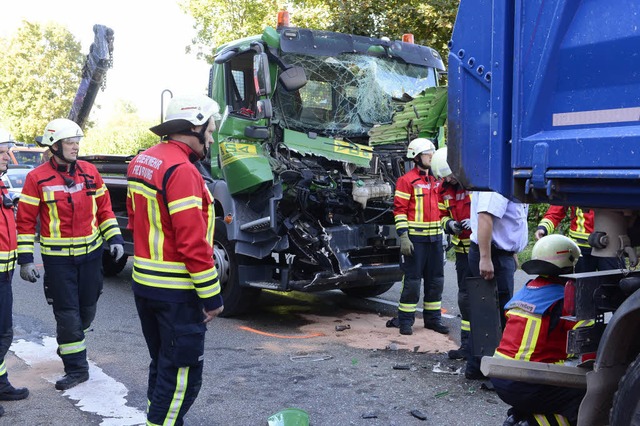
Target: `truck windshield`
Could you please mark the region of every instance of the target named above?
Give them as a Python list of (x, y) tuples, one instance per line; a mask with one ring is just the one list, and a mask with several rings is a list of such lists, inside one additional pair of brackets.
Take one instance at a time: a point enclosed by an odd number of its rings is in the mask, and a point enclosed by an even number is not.
[(285, 127), (304, 132), (312, 131), (321, 134), (337, 136), (365, 136), (374, 125), (391, 122), (392, 115), (398, 108), (400, 103), (405, 102), (419, 94), (425, 89), (436, 85), (436, 74), (433, 68), (408, 64), (386, 57), (346, 54), (335, 57), (316, 57), (298, 54), (284, 54), (283, 59), (286, 64), (304, 67), (308, 81), (304, 87), (295, 92), (288, 93), (283, 90), (275, 91), (275, 116), (283, 122)]

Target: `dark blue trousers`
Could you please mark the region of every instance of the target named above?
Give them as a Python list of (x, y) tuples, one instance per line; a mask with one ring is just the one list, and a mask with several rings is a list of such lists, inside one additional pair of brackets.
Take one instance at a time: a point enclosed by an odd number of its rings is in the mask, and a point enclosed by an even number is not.
[(592, 256), (592, 247), (580, 247), (581, 255), (575, 268), (576, 273), (600, 271), (615, 269), (623, 269), (625, 266), (623, 261), (616, 257), (602, 257)]
[(102, 250), (99, 249), (89, 255), (76, 257), (70, 256), (42, 256), (44, 265), (44, 292), (48, 303), (52, 305), (55, 318), (58, 347), (58, 353), (62, 359), (66, 374), (80, 374), (88, 371), (88, 365), (86, 354), (85, 332), (89, 329), (96, 315), (97, 303), (103, 287)]
[(13, 338), (12, 315), (12, 305), (13, 299), (11, 283), (13, 274), (13, 271), (9, 272), (4, 272), (0, 273), (0, 393), (5, 388), (10, 386), (6, 369), (5, 361), (5, 357), (10, 347)]
[[(513, 255), (499, 250), (493, 249), (491, 258), (493, 263), (495, 280), (496, 278), (499, 303), (501, 311), (501, 317), (500, 315), (503, 330), (507, 322), (504, 313), (504, 307), (513, 295), (514, 285), (514, 276), (516, 268), (516, 262)], [(480, 255), (478, 246), (472, 242), (469, 253), (469, 262), (470, 276), (480, 277), (479, 267)], [(466, 365), (466, 372), (472, 374), (480, 372), (480, 362), (481, 358), (476, 356), (469, 356)], [(469, 337), (469, 342), (470, 354), (474, 354), (472, 332)], [(472, 299), (469, 303), (475, 303)]]
[(158, 425), (169, 424), (179, 426), (183, 425), (183, 418), (197, 397), (201, 388), (204, 352), (204, 344), (206, 328), (202, 306), (196, 295), (192, 301), (175, 303), (156, 300), (135, 296), (137, 310), (140, 318), (142, 330), (146, 341), (151, 359), (149, 371), (147, 396), (148, 400), (147, 419), (149, 423)]

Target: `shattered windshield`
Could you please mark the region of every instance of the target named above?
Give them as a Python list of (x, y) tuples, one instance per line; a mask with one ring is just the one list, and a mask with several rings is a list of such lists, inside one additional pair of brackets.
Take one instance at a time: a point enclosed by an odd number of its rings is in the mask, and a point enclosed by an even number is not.
[(282, 59), (289, 65), (304, 67), (308, 81), (304, 87), (297, 91), (288, 93), (281, 89), (276, 91), (274, 102), (276, 118), (280, 119), (286, 128), (307, 132), (311, 131), (328, 135), (358, 136), (365, 135), (374, 124), (389, 123), (400, 101), (407, 101), (427, 88), (436, 85), (436, 76), (433, 68), (417, 66), (396, 61), (390, 58), (348, 54), (337, 57), (317, 57), (295, 54), (285, 54)]

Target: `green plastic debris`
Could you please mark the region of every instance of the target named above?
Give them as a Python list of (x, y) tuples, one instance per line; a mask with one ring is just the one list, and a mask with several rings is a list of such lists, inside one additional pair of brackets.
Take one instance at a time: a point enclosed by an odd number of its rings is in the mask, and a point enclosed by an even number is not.
[(288, 408), (278, 412), (274, 414), (268, 418), (268, 426), (309, 426), (309, 417), (308, 413), (303, 410), (296, 408)]

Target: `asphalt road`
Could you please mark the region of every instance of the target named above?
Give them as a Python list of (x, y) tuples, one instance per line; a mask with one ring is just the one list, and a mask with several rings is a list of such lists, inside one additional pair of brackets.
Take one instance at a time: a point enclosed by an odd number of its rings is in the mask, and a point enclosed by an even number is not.
[[(501, 425), (508, 407), (492, 391), (482, 390), (479, 382), (469, 381), (457, 373), (464, 362), (447, 360), (445, 350), (457, 346), (459, 323), (457, 316), (455, 270), (449, 261), (445, 268), (445, 292), (442, 303), (447, 315), (445, 322), (453, 329), (449, 339), (423, 328), (409, 342), (383, 325), (394, 314), (399, 292), (399, 283), (377, 301), (349, 298), (337, 290), (315, 294), (265, 292), (255, 312), (239, 318), (213, 320), (207, 333), (205, 369), (201, 393), (185, 419), (185, 425), (268, 425), (267, 418), (282, 409), (292, 407), (306, 410), (313, 426), (371, 425)], [(14, 344), (6, 361), (11, 382), (16, 386), (28, 386), (32, 394), (25, 401), (2, 402), (7, 414), (0, 418), (0, 425), (122, 425), (143, 423), (146, 404), (146, 385), (149, 357), (141, 332), (130, 287), (131, 260), (119, 277), (106, 279), (92, 331), (87, 334), (88, 355), (92, 363), (90, 380), (65, 393), (54, 390), (53, 383), (63, 374), (61, 361), (55, 354), (55, 324), (52, 311), (44, 299), (41, 281), (33, 284), (22, 281), (17, 273), (14, 277)], [(519, 271), (516, 282), (518, 287), (525, 282), (527, 276)], [(427, 419), (421, 420), (410, 413), (419, 410)], [(351, 326), (342, 332), (335, 331), (335, 325)]]

